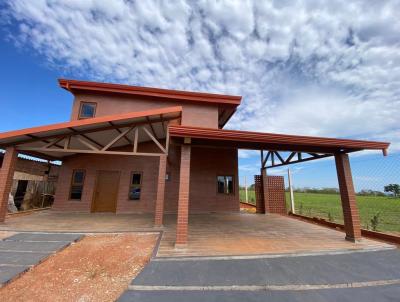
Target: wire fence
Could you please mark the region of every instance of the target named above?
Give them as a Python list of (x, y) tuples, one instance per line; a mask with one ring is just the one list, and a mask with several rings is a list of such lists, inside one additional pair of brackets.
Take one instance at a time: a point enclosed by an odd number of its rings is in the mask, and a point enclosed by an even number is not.
[[(350, 161), (352, 170), (353, 179), (362, 228), (385, 232), (400, 234), (400, 152), (384, 157), (380, 154), (351, 157)], [(285, 184), (288, 185), (287, 169), (290, 168), (292, 176), (292, 183), (294, 191), (295, 209), (296, 213), (312, 217), (321, 217), (333, 222), (343, 223), (343, 215), (339, 193), (335, 163), (333, 159), (328, 159), (318, 162), (318, 161), (284, 167), (284, 169), (278, 168), (269, 170), (269, 175), (281, 175), (285, 177)], [(254, 192), (250, 190), (247, 197), (250, 202), (255, 202)], [(288, 211), (290, 209), (290, 196), (287, 191), (286, 199)], [(241, 199), (244, 200), (244, 194), (241, 189)]]

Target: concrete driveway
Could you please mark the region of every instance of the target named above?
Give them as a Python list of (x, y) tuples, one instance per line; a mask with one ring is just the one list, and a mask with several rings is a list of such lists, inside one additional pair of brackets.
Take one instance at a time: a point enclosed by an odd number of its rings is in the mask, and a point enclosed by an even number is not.
[(83, 237), (81, 234), (52, 233), (19, 233), (12, 236), (0, 240), (0, 287), (13, 279), (33, 266), (39, 263), (51, 255)]
[(160, 301), (192, 301), (317, 301), (400, 301), (400, 250), (391, 250), (348, 252), (344, 251), (336, 254), (284, 256), (271, 256), (267, 258), (237, 259), (226, 258), (214, 259), (205, 259), (201, 258), (183, 259), (176, 258), (166, 259), (155, 258), (149, 264), (132, 282), (128, 290), (120, 297), (119, 301), (135, 301), (139, 302)]

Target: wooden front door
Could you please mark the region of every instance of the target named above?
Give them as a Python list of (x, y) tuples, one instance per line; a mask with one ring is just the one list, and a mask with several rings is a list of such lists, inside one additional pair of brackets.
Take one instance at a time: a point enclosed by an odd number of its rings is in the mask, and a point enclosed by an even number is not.
[(95, 190), (94, 194), (94, 198), (92, 206), (92, 212), (116, 212), (116, 208), (118, 192), (119, 182), (120, 176), (120, 172), (116, 171), (98, 171)]

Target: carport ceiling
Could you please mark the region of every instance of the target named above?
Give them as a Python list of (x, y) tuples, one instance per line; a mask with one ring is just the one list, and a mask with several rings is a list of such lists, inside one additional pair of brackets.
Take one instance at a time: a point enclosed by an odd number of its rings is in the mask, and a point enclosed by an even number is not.
[[(98, 153), (102, 151), (115, 152), (128, 146), (154, 140), (159, 141), (165, 140), (167, 135), (167, 123), (172, 120), (180, 119), (182, 110), (180, 106), (137, 112), (133, 112), (126, 114), (113, 115), (50, 125), (8, 132), (0, 134), (0, 147), (5, 148), (9, 146), (16, 146), (20, 153), (51, 159), (58, 159), (78, 153)], [(73, 150), (79, 150), (79, 152), (73, 152)]]

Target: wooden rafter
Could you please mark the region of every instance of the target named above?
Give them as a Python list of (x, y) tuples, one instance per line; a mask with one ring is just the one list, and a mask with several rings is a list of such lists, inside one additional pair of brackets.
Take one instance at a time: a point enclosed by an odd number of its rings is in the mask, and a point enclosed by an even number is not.
[[(167, 132), (166, 136), (166, 147), (163, 146), (146, 127), (146, 125), (139, 126), (133, 125), (124, 126), (129, 127), (110, 140), (104, 147), (100, 148), (95, 144), (81, 135), (81, 133), (72, 133), (54, 140), (41, 147), (32, 147), (18, 146), (18, 150), (33, 152), (44, 152), (73, 153), (98, 154), (127, 155), (158, 156), (164, 154), (168, 154), (168, 150), (167, 147), (169, 143), (169, 136)], [(161, 153), (141, 152), (137, 152), (139, 141), (139, 129), (142, 129), (161, 151)], [(133, 150), (131, 151), (110, 150), (111, 147), (118, 141), (127, 135), (130, 131), (134, 131), (134, 135)], [(77, 147), (79, 148), (71, 148), (71, 140), (73, 138), (89, 149)], [(60, 141), (64, 141), (64, 145), (62, 149), (55, 148), (55, 144)]]
[[(286, 160), (281, 161), (281, 163), (275, 164), (276, 163), (271, 163), (271, 165), (267, 168), (270, 168), (282, 166), (291, 164), (304, 162), (319, 159), (329, 157), (334, 155), (332, 154), (319, 154), (315, 153), (309, 154), (311, 153), (305, 153), (311, 156), (309, 157), (303, 157), (302, 152), (292, 152), (288, 157)], [(283, 159), (281, 155), (277, 152), (273, 152), (278, 155)], [(293, 159), (297, 153), (297, 160), (293, 160)]]
[(89, 141), (78, 135), (77, 134), (76, 139), (84, 145), (95, 151), (96, 151), (100, 150)]
[(79, 134), (87, 140), (98, 146), (99, 148), (103, 148), (104, 146), (95, 140), (86, 135), (82, 133), (78, 133), (80, 132), (71, 127), (69, 127), (67, 128), (75, 134)]
[[(126, 141), (130, 144), (132, 144), (132, 143), (129, 138), (124, 135), (125, 136), (123, 136)], [(122, 132), (119, 128), (115, 128), (115, 130), (121, 134)], [(114, 127), (116, 126), (110, 121), (109, 124)]]
[(116, 137), (110, 141), (107, 145), (102, 148), (101, 150), (104, 151), (108, 149), (123, 137), (124, 137), (131, 131), (136, 127), (133, 126), (129, 128), (122, 132)]
[(284, 160), (281, 156), (277, 151), (274, 151), (274, 153), (282, 164), (284, 164)]
[(166, 133), (166, 128), (164, 123), (164, 119), (162, 114), (160, 114), (160, 118), (162, 127), (163, 128), (163, 132)]
[[(26, 135), (32, 139), (32, 141), (41, 141), (47, 144), (51, 143), (52, 142), (48, 140), (48, 139), (35, 136), (31, 134), (28, 134)], [(63, 148), (63, 147), (59, 145), (56, 142), (54, 145), (59, 148)]]
[(72, 153), (98, 154), (111, 155), (130, 155), (130, 156), (134, 155), (147, 156), (157, 156), (164, 155), (164, 153), (144, 153), (134, 152), (116, 151), (112, 151), (106, 150), (108, 151), (95, 150), (73, 149), (69, 149), (63, 150), (51, 148), (46, 148), (24, 147), (19, 147), (18, 150), (25, 151), (36, 151), (43, 152)]
[(157, 140), (158, 138), (152, 124), (152, 122), (148, 116), (146, 116), (146, 119), (154, 136)]
[[(38, 137), (31, 134), (27, 134), (25, 135), (29, 137), (29, 139), (23, 140), (17, 143), (20, 144), (24, 144), (33, 142), (38, 141), (42, 141), (46, 143), (49, 143), (48, 139), (52, 139), (60, 137), (60, 134), (55, 134), (47, 135), (42, 137)], [(110, 123), (109, 126), (107, 126), (95, 129), (90, 129), (79, 131), (78, 131), (80, 135), (85, 134), (93, 133), (101, 131), (120, 129), (121, 128), (125, 128), (129, 126), (129, 124), (120, 125), (116, 125), (112, 126)], [(180, 118), (174, 117), (167, 118), (163, 117), (164, 121), (177, 120), (181, 119)], [(149, 123), (146, 121), (142, 122), (136, 123), (137, 126), (146, 125)], [(152, 123), (162, 122), (159, 118), (152, 120)], [(9, 145), (5, 144), (0, 146), (1, 148), (5, 148)], [(63, 148), (63, 147), (59, 145), (55, 145), (61, 149)]]
[(160, 148), (163, 153), (166, 153), (166, 150), (150, 132), (146, 127), (142, 127), (142, 128), (155, 144)]

